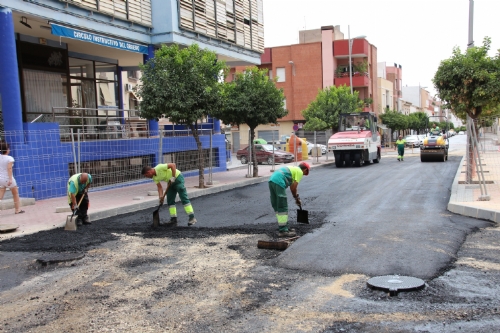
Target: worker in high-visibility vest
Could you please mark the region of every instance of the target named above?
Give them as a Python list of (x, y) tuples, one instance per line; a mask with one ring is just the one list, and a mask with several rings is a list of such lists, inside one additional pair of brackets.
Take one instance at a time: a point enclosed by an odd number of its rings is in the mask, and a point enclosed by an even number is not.
[(307, 176), (310, 170), (310, 164), (303, 162), (296, 166), (285, 166), (275, 171), (270, 178), (268, 183), (270, 191), (270, 196), (271, 204), (276, 214), (279, 229), (278, 233), (278, 237), (292, 237), (296, 235), (295, 229), (289, 229), (288, 216), (288, 203), (286, 191), (286, 188), (290, 187), (290, 189), (297, 205), (301, 207), (302, 204), (298, 192), (298, 185), (304, 175)]
[(407, 141), (402, 138), (402, 135), (399, 135), (399, 138), (396, 142), (395, 149), (397, 149), (398, 155), (398, 161), (403, 161), (404, 159), (404, 150), (406, 142)]

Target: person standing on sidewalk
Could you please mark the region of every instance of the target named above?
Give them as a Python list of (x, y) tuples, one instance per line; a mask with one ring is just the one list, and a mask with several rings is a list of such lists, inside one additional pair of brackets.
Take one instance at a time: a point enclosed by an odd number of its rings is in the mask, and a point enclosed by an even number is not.
[(146, 165), (142, 170), (142, 175), (153, 180), (156, 183), (161, 205), (163, 202), (163, 189), (160, 181), (171, 182), (166, 195), (167, 197), (167, 203), (171, 219), (166, 225), (171, 226), (177, 226), (177, 214), (176, 210), (175, 199), (178, 193), (185, 211), (189, 217), (188, 226), (194, 225), (197, 221), (194, 215), (194, 211), (189, 199), (184, 183), (184, 178), (180, 171), (176, 167), (176, 163), (169, 163), (167, 164), (159, 164), (154, 168)]
[(90, 225), (91, 223), (87, 214), (89, 203), (88, 194), (87, 192), (89, 187), (92, 182), (92, 176), (87, 173), (79, 173), (70, 177), (68, 183), (68, 202), (70, 207), (72, 211), (77, 210), (77, 217), (76, 224), (79, 225), (85, 224), (86, 225)]
[(10, 151), (10, 148), (7, 142), (0, 142), (0, 201), (3, 200), (4, 195), (7, 187), (11, 190), (13, 198), (15, 210), (15, 214), (20, 214), (26, 212), (20, 209), (21, 204), (17, 184), (15, 179), (13, 176), (13, 165), (15, 161), (13, 157), (9, 155)]
[(395, 145), (395, 149), (397, 149), (398, 155), (398, 161), (403, 161), (404, 159), (404, 149), (406, 144), (406, 140), (403, 139), (401, 134), (400, 136), (399, 134), (399, 139), (397, 140)]
[(278, 237), (292, 237), (296, 235), (295, 230), (289, 228), (288, 219), (288, 209), (286, 189), (289, 186), (297, 205), (301, 207), (301, 201), (298, 192), (298, 184), (304, 175), (308, 176), (310, 169), (310, 164), (303, 162), (296, 166), (285, 166), (275, 171), (268, 182), (270, 193), (271, 204), (276, 214), (279, 228)]

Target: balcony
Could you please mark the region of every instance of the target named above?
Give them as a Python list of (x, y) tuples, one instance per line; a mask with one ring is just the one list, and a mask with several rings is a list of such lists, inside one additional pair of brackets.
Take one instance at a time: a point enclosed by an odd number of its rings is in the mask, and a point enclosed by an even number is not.
[[(363, 75), (357, 72), (354, 72), (352, 78), (352, 83), (353, 87), (369, 87), (370, 83), (370, 79), (367, 72)], [(336, 77), (334, 83), (335, 81), (335, 86), (338, 87), (343, 85), (350, 86), (350, 79), (348, 73), (342, 73), (341, 77)]]
[[(351, 56), (353, 58), (368, 57), (369, 51), (369, 47), (370, 45), (367, 40), (363, 39), (353, 39), (352, 49)], [(346, 39), (342, 40), (337, 40), (333, 42), (333, 54), (334, 58), (340, 59), (349, 57), (349, 40)]]

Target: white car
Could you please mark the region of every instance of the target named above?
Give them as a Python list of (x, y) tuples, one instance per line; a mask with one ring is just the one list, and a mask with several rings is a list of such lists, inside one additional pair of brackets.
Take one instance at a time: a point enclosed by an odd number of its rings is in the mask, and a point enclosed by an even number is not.
[(421, 141), (418, 135), (409, 135), (405, 137), (406, 145), (410, 147), (419, 147), (421, 143)]
[[(314, 148), (314, 144), (308, 141), (306, 141), (306, 142), (308, 149), (308, 154), (311, 155), (312, 153), (312, 149)], [(326, 145), (316, 144), (316, 146), (321, 148), (321, 150), (322, 154), (326, 154), (327, 147)]]

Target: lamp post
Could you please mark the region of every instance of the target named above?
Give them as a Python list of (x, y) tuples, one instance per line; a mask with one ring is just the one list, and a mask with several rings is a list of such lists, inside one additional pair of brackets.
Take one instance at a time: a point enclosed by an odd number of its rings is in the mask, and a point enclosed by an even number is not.
[(363, 39), (367, 37), (363, 35), (355, 37), (351, 39), (350, 36), (350, 27), (348, 24), (348, 31), (349, 49), (349, 73), (350, 85), (351, 95), (353, 94), (352, 77), (352, 67), (351, 63), (352, 53), (352, 44), (354, 39)]

